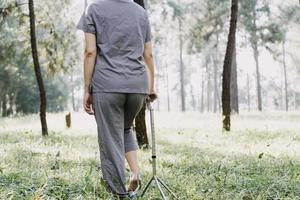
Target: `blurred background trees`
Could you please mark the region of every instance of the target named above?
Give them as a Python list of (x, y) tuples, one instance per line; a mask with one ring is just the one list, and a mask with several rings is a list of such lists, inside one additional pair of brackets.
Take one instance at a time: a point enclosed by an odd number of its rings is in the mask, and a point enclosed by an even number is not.
[[(159, 40), (155, 40), (156, 58), (161, 64), (157, 66), (157, 73), (160, 99), (159, 106), (160, 110), (181, 110), (207, 112), (220, 112), (221, 104), (221, 92), (223, 59), (225, 55), (225, 51), (229, 26), (230, 0), (196, 1), (190, 0), (186, 1), (170, 0), (162, 1), (150, 0), (150, 16), (153, 28), (160, 27), (158, 31), (154, 29), (154, 35), (159, 35)], [(297, 2), (287, 1), (283, 4), (279, 2), (266, 0), (262, 1), (253, 0), (249, 1), (241, 1), (238, 15), (239, 21), (237, 27), (237, 44), (232, 65), (231, 76), (231, 111), (236, 114), (240, 111), (285, 110), (290, 105), (294, 110), (299, 108), (297, 90), (293, 88), (299, 84), (299, 74), (295, 75), (298, 71), (296, 50), (299, 46), (299, 40), (296, 35), (299, 31), (299, 23), (295, 23), (299, 17), (299, 6)], [(166, 66), (169, 73), (162, 73)], [(283, 54), (289, 54), (288, 58), (284, 58)], [(286, 49), (290, 49), (289, 53), (285, 53)], [(179, 41), (182, 35), (183, 42)], [(292, 81), (288, 81), (291, 76)]]
[[(70, 97), (73, 103), (73, 109), (78, 111), (78, 106), (74, 105), (76, 102), (69, 93), (81, 84), (78, 69), (79, 58), (78, 41), (76, 35), (76, 30), (74, 26), (74, 22), (68, 16), (71, 1), (56, 1), (54, 2), (38, 2), (35, 4), (36, 34), (41, 71), (45, 84), (45, 88), (47, 96), (47, 112), (59, 112), (67, 109)], [(31, 54), (29, 20), (29, 15), (27, 2), (23, 1), (2, 1), (0, 4), (1, 9), (0, 14), (0, 29), (1, 33), (0, 48), (0, 92), (1, 116), (9, 116), (34, 113), (39, 112), (39, 91), (35, 79)], [(77, 72), (77, 76), (73, 74)]]
[[(151, 20), (154, 48), (154, 55), (156, 67), (156, 82), (159, 99), (155, 104), (156, 109), (162, 111), (190, 111), (220, 113), (222, 106), (221, 98), (223, 62), (225, 54), (229, 27), (230, 1), (226, 0), (147, 0), (145, 3)], [(247, 111), (278, 110), (287, 111), (298, 110), (300, 103), (300, 58), (298, 53), (300, 45), (299, 33), (300, 11), (298, 2), (289, 0), (284, 2), (265, 0), (240, 1), (240, 8), (238, 14), (237, 34), (231, 69), (231, 113), (237, 113)], [(81, 53), (83, 48), (82, 35), (74, 28), (84, 8), (84, 2), (79, 0), (60, 0), (52, 2), (35, 1), (36, 27), (36, 37), (42, 76), (44, 80), (47, 100), (47, 112), (60, 112), (66, 110), (80, 111), (82, 98), (82, 58)], [(39, 109), (39, 98), (38, 87), (35, 81), (30, 43), (28, 1), (24, 0), (1, 0), (0, 5), (0, 112), (2, 117), (37, 113)]]

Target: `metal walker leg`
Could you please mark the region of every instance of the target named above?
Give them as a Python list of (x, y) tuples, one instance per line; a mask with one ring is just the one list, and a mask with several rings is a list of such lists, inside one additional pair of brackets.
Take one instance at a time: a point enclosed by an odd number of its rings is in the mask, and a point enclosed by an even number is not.
[(147, 103), (147, 106), (150, 112), (151, 133), (152, 141), (152, 171), (153, 175), (152, 177), (145, 187), (141, 195), (142, 198), (147, 191), (152, 182), (154, 181), (155, 186), (158, 188), (163, 200), (167, 200), (168, 199), (164, 192), (163, 188), (168, 192), (175, 198), (173, 199), (178, 199), (175, 193), (171, 191), (171, 189), (157, 176), (156, 163), (156, 146), (155, 135), (154, 118), (153, 109), (151, 103)]

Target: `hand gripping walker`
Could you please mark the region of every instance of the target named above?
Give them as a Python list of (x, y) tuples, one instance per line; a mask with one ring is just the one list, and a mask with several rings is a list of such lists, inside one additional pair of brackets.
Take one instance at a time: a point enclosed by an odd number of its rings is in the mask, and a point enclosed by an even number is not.
[(168, 199), (163, 190), (164, 187), (175, 199), (178, 199), (176, 195), (171, 190), (157, 175), (156, 164), (156, 152), (155, 133), (153, 108), (150, 102), (147, 102), (147, 108), (149, 109), (150, 113), (151, 132), (152, 142), (152, 171), (153, 175), (149, 182), (148, 182), (141, 195), (141, 197), (143, 197), (153, 180), (155, 184), (155, 186), (157, 186), (163, 199), (163, 200), (167, 200)]

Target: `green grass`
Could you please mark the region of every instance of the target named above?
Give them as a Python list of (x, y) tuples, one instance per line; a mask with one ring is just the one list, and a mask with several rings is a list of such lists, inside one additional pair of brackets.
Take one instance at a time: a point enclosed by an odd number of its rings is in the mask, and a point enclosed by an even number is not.
[[(181, 199), (192, 200), (204, 199), (219, 200), (227, 199), (232, 200), (239, 199), (244, 200), (261, 199), (265, 200), (286, 199), (300, 199), (300, 175), (299, 144), (300, 133), (297, 129), (281, 131), (277, 130), (267, 130), (263, 128), (256, 127), (243, 130), (238, 128), (227, 134), (212, 130), (200, 129), (196, 127), (187, 128), (157, 127), (158, 143), (158, 174), (176, 193)], [(62, 131), (50, 132), (49, 138), (43, 138), (35, 131), (3, 131), (0, 135), (0, 199), (41, 199), (109, 199), (111, 195), (106, 192), (99, 168), (99, 159), (98, 144), (96, 134), (74, 134), (68, 131)], [(150, 150), (139, 151), (140, 164), (144, 185), (151, 175)], [(159, 192), (152, 187), (143, 199), (160, 199)], [(248, 118), (243, 116), (240, 118), (236, 117), (236, 123), (241, 123)], [(257, 118), (250, 116), (252, 122), (261, 121), (261, 117)], [(272, 123), (283, 120), (278, 117), (271, 118)], [(293, 115), (292, 119), (300, 119)]]
[[(61, 155), (61, 150), (73, 150), (68, 146), (72, 142), (76, 142), (84, 141), (86, 137), (77, 138), (67, 137), (51, 133), (51, 136), (45, 139), (29, 134), (19, 133), (15, 133), (15, 140), (12, 140), (11, 134), (1, 136), (1, 141), (8, 139), (14, 146), (6, 146), (4, 159), (1, 160), (0, 187), (0, 199), (32, 199), (39, 196), (43, 199), (81, 199), (100, 198), (105, 199), (108, 195), (105, 191), (98, 172), (98, 164), (96, 159), (82, 159), (77, 161), (73, 160), (63, 159)], [(33, 144), (40, 147), (41, 152), (30, 149), (26, 144)], [(42, 150), (48, 147), (55, 148), (57, 151)]]

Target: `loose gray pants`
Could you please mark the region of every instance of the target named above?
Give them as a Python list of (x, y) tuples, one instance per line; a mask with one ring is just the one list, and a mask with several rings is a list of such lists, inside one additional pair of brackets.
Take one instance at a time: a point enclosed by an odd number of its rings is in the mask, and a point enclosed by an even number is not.
[(134, 151), (138, 149), (136, 138), (132, 131), (132, 125), (134, 119), (142, 107), (146, 96), (145, 94), (108, 93), (93, 93), (93, 107), (98, 130), (98, 138), (100, 153), (101, 168), (104, 181), (106, 182), (109, 189), (115, 194), (121, 197), (126, 196), (128, 193), (126, 188), (125, 165), (125, 152)]

